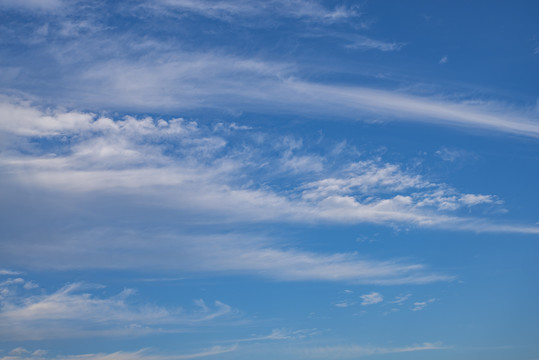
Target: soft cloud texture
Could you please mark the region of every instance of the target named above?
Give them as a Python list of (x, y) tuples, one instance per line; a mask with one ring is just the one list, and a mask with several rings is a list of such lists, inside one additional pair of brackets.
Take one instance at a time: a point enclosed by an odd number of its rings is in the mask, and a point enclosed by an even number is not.
[(399, 348), (381, 347), (374, 347), (355, 345), (332, 346), (313, 348), (304, 350), (304, 356), (311, 358), (337, 358), (341, 359), (362, 357), (379, 354), (403, 353), (430, 350), (443, 350), (448, 348), (438, 343), (423, 343), (423, 344), (412, 346)]
[(170, 10), (174, 9), (191, 12), (210, 17), (217, 18), (224, 20), (231, 20), (237, 17), (259, 17), (272, 13), (278, 16), (288, 17), (327, 22), (331, 23), (349, 18), (359, 14), (353, 9), (341, 6), (334, 9), (327, 9), (320, 3), (316, 1), (294, 0), (290, 1), (272, 0), (261, 3), (253, 3), (249, 1), (241, 0), (220, 0), (216, 1), (208, 0), (199, 1), (183, 0), (159, 0), (154, 2), (166, 7)]
[[(234, 136), (244, 137), (245, 144), (242, 148), (232, 147), (225, 132), (200, 127), (196, 122), (179, 118), (168, 120), (149, 118), (136, 119), (128, 116), (118, 121), (88, 113), (49, 111), (45, 113), (25, 104), (4, 103), (0, 108), (0, 128), (6, 137), (6, 150), (0, 158), (0, 165), (6, 168), (11, 179), (24, 186), (37, 186), (47, 191), (87, 194), (108, 193), (130, 196), (136, 193), (139, 201), (148, 201), (179, 210), (187, 208), (194, 212), (214, 213), (225, 221), (291, 221), (308, 222), (316, 220), (357, 223), (365, 222), (382, 223), (392, 222), (434, 227), (472, 228), (480, 220), (460, 218), (446, 212), (481, 204), (500, 204), (494, 195), (462, 194), (446, 185), (429, 182), (420, 175), (403, 171), (398, 165), (367, 159), (348, 163), (336, 168), (324, 165), (331, 159), (308, 153), (299, 146), (290, 144), (283, 146), (280, 157), (270, 158), (270, 152), (275, 150), (267, 144), (254, 142), (257, 134), (250, 135), (249, 130), (234, 130)], [(269, 182), (274, 174), (285, 175), (291, 171), (292, 185), (284, 192), (275, 191), (271, 187), (257, 187), (249, 177), (265, 173)], [(28, 142), (38, 139), (45, 142), (61, 139), (54, 154)], [(501, 231), (502, 227), (478, 225), (476, 230)], [(521, 231), (535, 231), (530, 227)]]
[(371, 305), (375, 304), (380, 303), (383, 301), (383, 297), (380, 293), (374, 292), (371, 293), (362, 295), (360, 297), (362, 300), (361, 305)]
[(221, 317), (235, 313), (231, 307), (219, 301), (215, 301), (211, 308), (201, 300), (196, 301), (199, 310), (187, 312), (180, 308), (170, 309), (147, 305), (140, 306), (130, 304), (128, 299), (134, 295), (135, 291), (131, 289), (126, 289), (116, 295), (109, 297), (98, 297), (89, 291), (98, 291), (99, 287), (77, 283), (73, 283), (65, 286), (52, 294), (38, 295), (33, 294), (13, 295), (0, 300), (1, 307), (0, 314), (0, 333), (3, 339), (20, 340), (34, 340), (96, 336), (134, 336), (148, 333), (174, 331), (191, 327), (203, 322), (207, 323)]
[(173, 360), (192, 359), (208, 357), (235, 351), (238, 347), (234, 345), (232, 346), (214, 346), (208, 349), (195, 353), (180, 355), (153, 355), (146, 349), (132, 352), (124, 351), (120, 351), (112, 353), (103, 353), (72, 355), (67, 355), (51, 357), (47, 356), (45, 350), (38, 350), (31, 352), (21, 347), (12, 350), (10, 354), (15, 356), (8, 356), (0, 358), (2, 360), (21, 360), (25, 359), (30, 360)]

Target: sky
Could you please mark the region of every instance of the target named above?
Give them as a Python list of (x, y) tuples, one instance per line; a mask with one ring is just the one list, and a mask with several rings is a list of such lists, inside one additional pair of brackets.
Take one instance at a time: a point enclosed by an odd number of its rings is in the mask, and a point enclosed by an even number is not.
[(391, 360), (452, 359), (539, 360), (539, 186), (539, 3), (535, 1), (503, 1), (139, 0), (0, 0), (0, 360), (356, 359)]

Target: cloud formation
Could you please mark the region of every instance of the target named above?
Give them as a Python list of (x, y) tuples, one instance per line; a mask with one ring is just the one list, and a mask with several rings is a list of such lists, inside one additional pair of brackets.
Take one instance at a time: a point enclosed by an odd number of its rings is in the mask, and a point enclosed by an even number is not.
[(371, 305), (375, 304), (380, 303), (383, 301), (383, 297), (380, 293), (376, 292), (372, 292), (372, 293), (361, 295), (360, 297), (362, 300), (361, 305), (365, 306), (367, 305)]
[[(348, 158), (346, 146), (338, 152), (314, 152), (311, 145), (285, 135), (275, 138), (259, 130), (221, 122), (213, 127), (179, 118), (125, 117), (116, 119), (85, 112), (39, 109), (23, 102), (10, 101), (0, 105), (0, 132), (3, 138), (0, 166), (4, 171), (3, 185), (5, 230), (16, 235), (1, 243), (2, 252), (11, 265), (61, 269), (84, 268), (125, 268), (142, 267), (168, 270), (240, 273), (249, 272), (280, 280), (318, 280), (381, 284), (420, 283), (451, 280), (451, 276), (430, 273), (423, 264), (407, 264), (397, 260), (372, 260), (355, 253), (318, 253), (306, 251), (270, 236), (253, 236), (242, 228), (248, 225), (274, 223), (305, 224), (325, 223), (350, 224), (366, 223), (393, 226), (405, 226), (478, 231), (538, 233), (538, 227), (495, 223), (467, 215), (468, 210), (480, 206), (499, 206), (500, 200), (494, 195), (460, 193), (446, 184), (431, 182), (420, 174), (404, 170), (402, 166), (374, 158)], [(51, 226), (60, 219), (69, 221), (82, 215), (92, 221), (63, 227)], [(50, 219), (40, 224), (40, 234), (31, 233), (34, 219)], [(219, 227), (232, 225), (239, 230), (224, 236)], [(207, 231), (194, 231), (193, 224), (204, 223)], [(34, 195), (27, 199), (30, 188)], [(155, 253), (149, 258), (141, 254)]]
[(46, 356), (46, 351), (42, 350), (37, 350), (32, 352), (21, 347), (12, 350), (9, 356), (2, 357), (0, 360), (87, 360), (177, 360), (203, 358), (236, 351), (237, 345), (232, 346), (214, 346), (208, 349), (194, 353), (179, 355), (156, 355), (152, 354), (146, 349), (131, 352), (127, 351), (121, 351), (110, 353), (97, 353), (74, 355), (52, 356)]
[(423, 344), (400, 348), (396, 347), (395, 348), (385, 347), (374, 347), (355, 345), (332, 346), (313, 348), (304, 350), (304, 356), (311, 358), (337, 358), (342, 359), (363, 357), (378, 354), (386, 354), (401, 353), (422, 351), (431, 350), (443, 350), (448, 348), (439, 343), (423, 343)]
[(278, 16), (320, 21), (330, 23), (336, 22), (359, 15), (355, 9), (342, 6), (330, 10), (317, 1), (293, 0), (292, 1), (272, 0), (255, 4), (249, 1), (241, 0), (219, 0), (215, 1), (209, 0), (196, 1), (188, 0), (157, 0), (153, 5), (160, 5), (172, 10), (177, 10), (190, 12), (213, 18), (217, 18), (223, 20), (231, 20), (235, 18), (252, 17), (259, 17), (266, 16), (270, 13)]
[[(120, 120), (77, 112), (43, 112), (23, 104), (4, 103), (0, 108), (0, 129), (6, 138), (4, 154), (0, 158), (0, 164), (15, 182), (24, 186), (39, 187), (47, 191), (84, 194), (111, 193), (129, 196), (137, 194), (137, 201), (159, 202), (164, 207), (179, 210), (189, 208), (191, 212), (213, 213), (225, 221), (295, 221), (300, 222), (323, 221), (353, 223), (401, 223), (432, 227), (472, 228), (480, 219), (460, 218), (447, 212), (478, 205), (501, 203), (494, 195), (462, 194), (446, 185), (429, 182), (420, 175), (403, 171), (398, 165), (370, 159), (348, 162), (337, 168), (328, 166), (331, 154), (324, 157), (309, 153), (285, 138), (279, 147), (257, 140), (268, 136), (246, 130), (234, 130), (230, 136), (219, 128), (212, 130), (179, 118), (168, 120), (149, 118), (136, 119), (128, 116)], [(31, 143), (34, 139), (55, 144), (55, 153)], [(277, 191), (277, 182), (286, 176), (292, 185), (284, 191)], [(255, 178), (261, 176), (274, 185), (268, 187), (254, 186)], [(227, 136), (243, 139), (243, 147), (235, 147)], [(492, 227), (477, 225), (476, 230), (499, 231)], [(275, 150), (279, 151), (279, 157), (272, 157)], [(535, 231), (530, 226), (522, 232)]]
[(118, 294), (110, 297), (98, 297), (89, 291), (98, 291), (99, 287), (77, 283), (72, 283), (51, 294), (44, 294), (38, 295), (27, 292), (23, 295), (11, 294), (0, 299), (1, 308), (0, 313), (0, 334), (3, 339), (18, 340), (36, 340), (80, 337), (113, 336), (133, 336), (156, 332), (171, 332), (187, 329), (203, 322), (208, 323), (216, 319), (235, 313), (230, 306), (218, 301), (210, 308), (202, 300), (198, 301), (198, 310), (187, 312), (180, 308), (170, 309), (148, 305), (138, 306), (129, 303), (128, 299), (136, 293), (133, 289), (125, 289)]

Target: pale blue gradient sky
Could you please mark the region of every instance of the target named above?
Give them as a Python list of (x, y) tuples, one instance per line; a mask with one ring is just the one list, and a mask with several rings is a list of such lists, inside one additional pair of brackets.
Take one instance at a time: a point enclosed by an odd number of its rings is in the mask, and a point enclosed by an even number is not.
[(124, 1), (2, 0), (0, 12), (0, 359), (278, 359), (538, 359), (538, 313), (539, 167), (539, 31), (537, 2), (365, 1), (128, 0)]

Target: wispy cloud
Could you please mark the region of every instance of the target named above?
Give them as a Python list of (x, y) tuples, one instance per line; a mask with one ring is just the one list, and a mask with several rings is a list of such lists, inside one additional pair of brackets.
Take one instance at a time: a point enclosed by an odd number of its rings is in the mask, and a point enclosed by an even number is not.
[(351, 49), (374, 49), (382, 51), (397, 51), (406, 45), (404, 43), (392, 42), (387, 42), (370, 38), (366, 36), (358, 35), (354, 36), (349, 36), (345, 37), (349, 43), (344, 47)]
[(0, 7), (26, 8), (32, 10), (54, 10), (60, 8), (63, 4), (63, 0), (4, 0), (0, 3)]
[(350, 116), (355, 112), (375, 113), (379, 117), (384, 115), (392, 119), (408, 121), (421, 121), (441, 125), (480, 128), (532, 137), (539, 138), (539, 125), (536, 118), (527, 110), (516, 112), (493, 102), (480, 104), (474, 104), (438, 99), (434, 97), (419, 96), (400, 92), (368, 88), (325, 85), (294, 81), (287, 81), (286, 92), (290, 95), (289, 99), (297, 99), (298, 103), (303, 103), (296, 94), (308, 95), (308, 100), (312, 101), (317, 111), (322, 110), (313, 102), (322, 101), (326, 109), (330, 109), (341, 116)]
[(476, 155), (472, 153), (465, 150), (459, 149), (452, 149), (445, 147), (443, 147), (438, 150), (434, 153), (438, 156), (443, 160), (445, 161), (454, 162), (460, 159), (472, 158), (472, 159), (476, 158)]
[[(285, 147), (279, 157), (273, 157), (260, 144), (252, 143), (253, 153), (248, 148), (236, 149), (227, 146), (226, 134), (199, 127), (197, 123), (179, 119), (165, 120), (149, 118), (137, 119), (130, 117), (116, 120), (87, 113), (67, 112), (44, 114), (32, 107), (7, 103), (0, 107), (1, 112), (0, 130), (15, 137), (11, 152), (0, 158), (0, 163), (20, 183), (52, 190), (80, 193), (113, 191), (118, 194), (141, 194), (160, 199), (166, 207), (182, 208), (186, 206), (195, 211), (209, 211), (224, 214), (225, 207), (230, 218), (256, 221), (267, 220), (309, 221), (315, 219), (343, 222), (401, 222), (424, 226), (470, 228), (475, 226), (467, 220), (434, 210), (447, 211), (480, 204), (497, 204), (501, 202), (494, 196), (482, 194), (461, 194), (447, 185), (431, 183), (419, 175), (404, 172), (398, 165), (369, 160), (344, 164), (340, 170), (325, 169), (325, 158), (304, 152), (296, 154), (294, 148)], [(272, 173), (292, 170), (294, 175), (302, 172), (302, 177), (295, 177), (295, 186), (282, 193), (246, 185), (250, 183), (249, 174)], [(72, 140), (57, 142), (58, 153), (45, 153), (34, 147), (31, 153), (22, 152), (20, 139), (45, 138), (56, 141), (63, 136)], [(171, 154), (166, 154), (168, 145), (173, 142), (177, 150)], [(252, 166), (257, 162), (267, 164), (264, 168)], [(290, 190), (296, 195), (289, 197)], [(253, 139), (246, 135), (245, 140)]]
[(306, 349), (303, 352), (304, 356), (311, 358), (338, 358), (342, 359), (349, 358), (355, 358), (379, 354), (385, 354), (400, 353), (433, 350), (441, 350), (448, 349), (448, 347), (444, 346), (440, 343), (423, 343), (423, 344), (404, 347), (396, 347), (392, 348), (388, 347), (375, 347), (354, 345), (331, 346)]
[(0, 275), (18, 275), (21, 273), (19, 272), (18, 272), (10, 270), (4, 269), (0, 269)]
[(207, 322), (234, 312), (231, 307), (218, 301), (211, 308), (206, 306), (195, 311), (186, 312), (179, 308), (169, 309), (147, 305), (137, 306), (129, 304), (128, 298), (133, 296), (135, 292), (131, 289), (126, 289), (113, 297), (99, 297), (89, 292), (93, 288), (80, 283), (72, 283), (51, 294), (43, 295), (15, 295), (1, 300), (0, 323), (0, 334), (4, 339), (27, 340), (98, 336), (119, 336), (126, 335), (133, 336), (152, 332), (171, 331), (178, 331), (178, 326), (189, 327), (201, 322)]
[(9, 356), (0, 358), (0, 360), (87, 360), (178, 360), (202, 358), (232, 352), (237, 350), (237, 345), (231, 346), (214, 346), (208, 349), (193, 353), (172, 355), (156, 355), (151, 353), (146, 349), (132, 352), (120, 351), (112, 353), (103, 353), (85, 354), (73, 355), (51, 356), (46, 356), (45, 350), (37, 350), (32, 352), (21, 347), (12, 350)]
[[(8, 102), (0, 107), (0, 130), (5, 138), (0, 163), (6, 175), (2, 180), (7, 206), (26, 207), (25, 216), (7, 221), (6, 226), (17, 226), (18, 237), (1, 242), (2, 252), (12, 264), (48, 268), (127, 268), (140, 267), (187, 271), (218, 271), (232, 273), (253, 273), (280, 280), (318, 280), (381, 284), (422, 283), (451, 280), (451, 276), (432, 273), (422, 264), (368, 259), (354, 253), (316, 253), (288, 247), (270, 236), (253, 236), (240, 230), (228, 235), (196, 234), (181, 234), (194, 222), (203, 222), (208, 226), (278, 222), (306, 224), (318, 222), (341, 223), (368, 223), (482, 231), (494, 231), (539, 233), (538, 227), (495, 223), (459, 214), (459, 209), (468, 209), (478, 205), (495, 206), (500, 202), (494, 195), (460, 193), (448, 185), (434, 183), (397, 165), (374, 159), (340, 162), (339, 166), (329, 166), (331, 153), (324, 157), (310, 153), (301, 142), (285, 136), (279, 141), (263, 142), (264, 133), (251, 134), (252, 130), (226, 127), (205, 127), (185, 119), (132, 118), (113, 119), (88, 113), (51, 110), (44, 112), (27, 104)], [(46, 205), (51, 203), (60, 204), (53, 215), (68, 219), (77, 212), (92, 213), (91, 225), (66, 228), (50, 228), (31, 235), (24, 224), (47, 213)], [(128, 226), (112, 226), (110, 220), (126, 216), (117, 223), (132, 224), (146, 223), (149, 229), (161, 229), (148, 234)], [(35, 207), (36, 197), (26, 203), (17, 197), (22, 189), (33, 188), (44, 208)], [(243, 139), (241, 147), (235, 147), (229, 136)], [(166, 220), (173, 215), (176, 229)], [(259, 186), (261, 176), (270, 186)], [(148, 216), (148, 209), (162, 215)], [(19, 215), (6, 212), (6, 219)], [(143, 213), (136, 213), (141, 204), (145, 209)], [(288, 187), (279, 186), (285, 178)], [(41, 215), (28, 217), (29, 211)], [(111, 202), (111, 196), (122, 200)], [(154, 252), (152, 257), (142, 255)]]
[(255, 336), (247, 338), (232, 340), (230, 341), (235, 343), (248, 342), (272, 341), (279, 340), (292, 340), (303, 339), (307, 337), (311, 336), (318, 331), (315, 329), (303, 329), (299, 330), (283, 329), (273, 329), (269, 335), (259, 336)]
[(361, 305), (365, 306), (367, 305), (371, 305), (375, 304), (380, 303), (383, 301), (383, 297), (380, 293), (374, 292), (371, 293), (362, 295), (359, 297), (363, 300), (362, 301)]
[(414, 302), (414, 306), (412, 309), (412, 311), (418, 311), (422, 310), (430, 304), (436, 301), (437, 300), (433, 298), (426, 301)]
[[(47, 98), (53, 94), (65, 101), (64, 105), (101, 110), (176, 112), (191, 109), (215, 109), (235, 112), (248, 111), (268, 114), (284, 112), (325, 119), (330, 118), (360, 119), (375, 114), (377, 118), (481, 129), (537, 138), (539, 134), (538, 115), (530, 109), (500, 102), (477, 99), (456, 100), (444, 91), (416, 94), (409, 90), (413, 84), (406, 84), (400, 88), (353, 86), (317, 82), (304, 77), (309, 66), (293, 60), (280, 62), (252, 54), (241, 57), (235, 52), (222, 49), (202, 49), (197, 52), (189, 51), (175, 43), (143, 34), (89, 31), (89, 35), (77, 30), (82, 35), (71, 41), (55, 41), (48, 49), (47, 54), (39, 54), (47, 63), (40, 62), (39, 69), (45, 66), (51, 71), (21, 70), (3, 89), (4, 93), (16, 89)], [(247, 1), (217, 1), (163, 0), (160, 4), (203, 13), (265, 13), (267, 7), (285, 13), (289, 11), (299, 17), (342, 18), (353, 10), (328, 10), (317, 2), (298, 0), (293, 2), (272, 1), (254, 5)], [(363, 35), (345, 34), (350, 47), (394, 51), (402, 48), (402, 43), (376, 40)], [(74, 25), (89, 28), (98, 26), (89, 19)], [(55, 74), (55, 84), (46, 81), (42, 73)], [(43, 85), (38, 88), (33, 86), (35, 78), (40, 78)], [(321, 32), (326, 36), (332, 36), (330, 32)], [(70, 28), (64, 20), (63, 28)], [(56, 74), (58, 67), (64, 70)]]
[(179, 236), (175, 234), (159, 234), (155, 232), (145, 235), (141, 233), (135, 235), (131, 232), (102, 233), (67, 235), (69, 240), (55, 237), (57, 242), (28, 245), (40, 250), (29, 254), (25, 249), (26, 245), (21, 246), (22, 253), (10, 249), (10, 255), (29, 266), (48, 269), (85, 269), (89, 268), (112, 269), (142, 269), (178, 272), (198, 272), (226, 274), (247, 274), (285, 281), (303, 281), (307, 280), (338, 281), (387, 285), (408, 283), (421, 284), (443, 281), (451, 281), (455, 277), (431, 272), (425, 264), (407, 263), (397, 260), (375, 260), (362, 257), (355, 253), (317, 253), (295, 249), (283, 249), (276, 240), (270, 238), (264, 239), (254, 236), (241, 235), (199, 236)]
[(269, 14), (274, 14), (278, 16), (303, 19), (315, 20), (332, 23), (354, 16), (358, 16), (358, 12), (355, 9), (342, 6), (331, 9), (326, 8), (319, 1), (294, 0), (290, 1), (276, 0), (272, 0), (261, 3), (254, 3), (249, 1), (239, 0), (222, 0), (212, 1), (204, 0), (200, 1), (184, 0), (158, 0), (153, 4), (165, 6), (169, 9), (178, 9), (209, 17), (225, 20), (231, 20), (235, 18), (267, 16)]
[[(95, 89), (103, 89), (108, 96), (85, 97), (96, 105), (116, 107), (120, 104), (138, 108), (142, 104), (152, 103), (151, 107), (159, 106), (171, 109), (201, 108), (210, 104), (215, 108), (231, 108), (253, 111), (276, 109), (297, 114), (320, 117), (358, 118), (358, 115), (370, 116), (375, 113), (377, 118), (406, 121), (423, 122), (440, 125), (483, 129), (537, 138), (539, 134), (537, 118), (529, 109), (515, 110), (508, 106), (496, 102), (470, 103), (445, 99), (439, 93), (428, 96), (415, 95), (401, 91), (354, 86), (329, 85), (298, 80), (291, 71), (259, 72), (263, 69), (286, 69), (286, 65), (273, 64), (261, 61), (254, 62), (226, 56), (219, 58), (219, 63), (210, 67), (209, 58), (201, 62), (168, 61), (164, 63), (132, 64), (121, 62), (102, 64), (86, 71), (81, 82)], [(236, 81), (238, 71), (245, 73), (242, 79), (249, 78), (253, 80), (246, 83)], [(109, 102), (113, 93), (116, 103)], [(249, 62), (257, 67), (248, 67)]]
[(396, 296), (394, 300), (393, 301), (389, 301), (389, 303), (393, 304), (397, 304), (400, 305), (407, 301), (411, 296), (411, 295), (409, 292), (408, 294)]
[(342, 308), (346, 308), (351, 306), (355, 304), (356, 303), (346, 300), (342, 301), (341, 301), (334, 304), (336, 306), (334, 307)]

